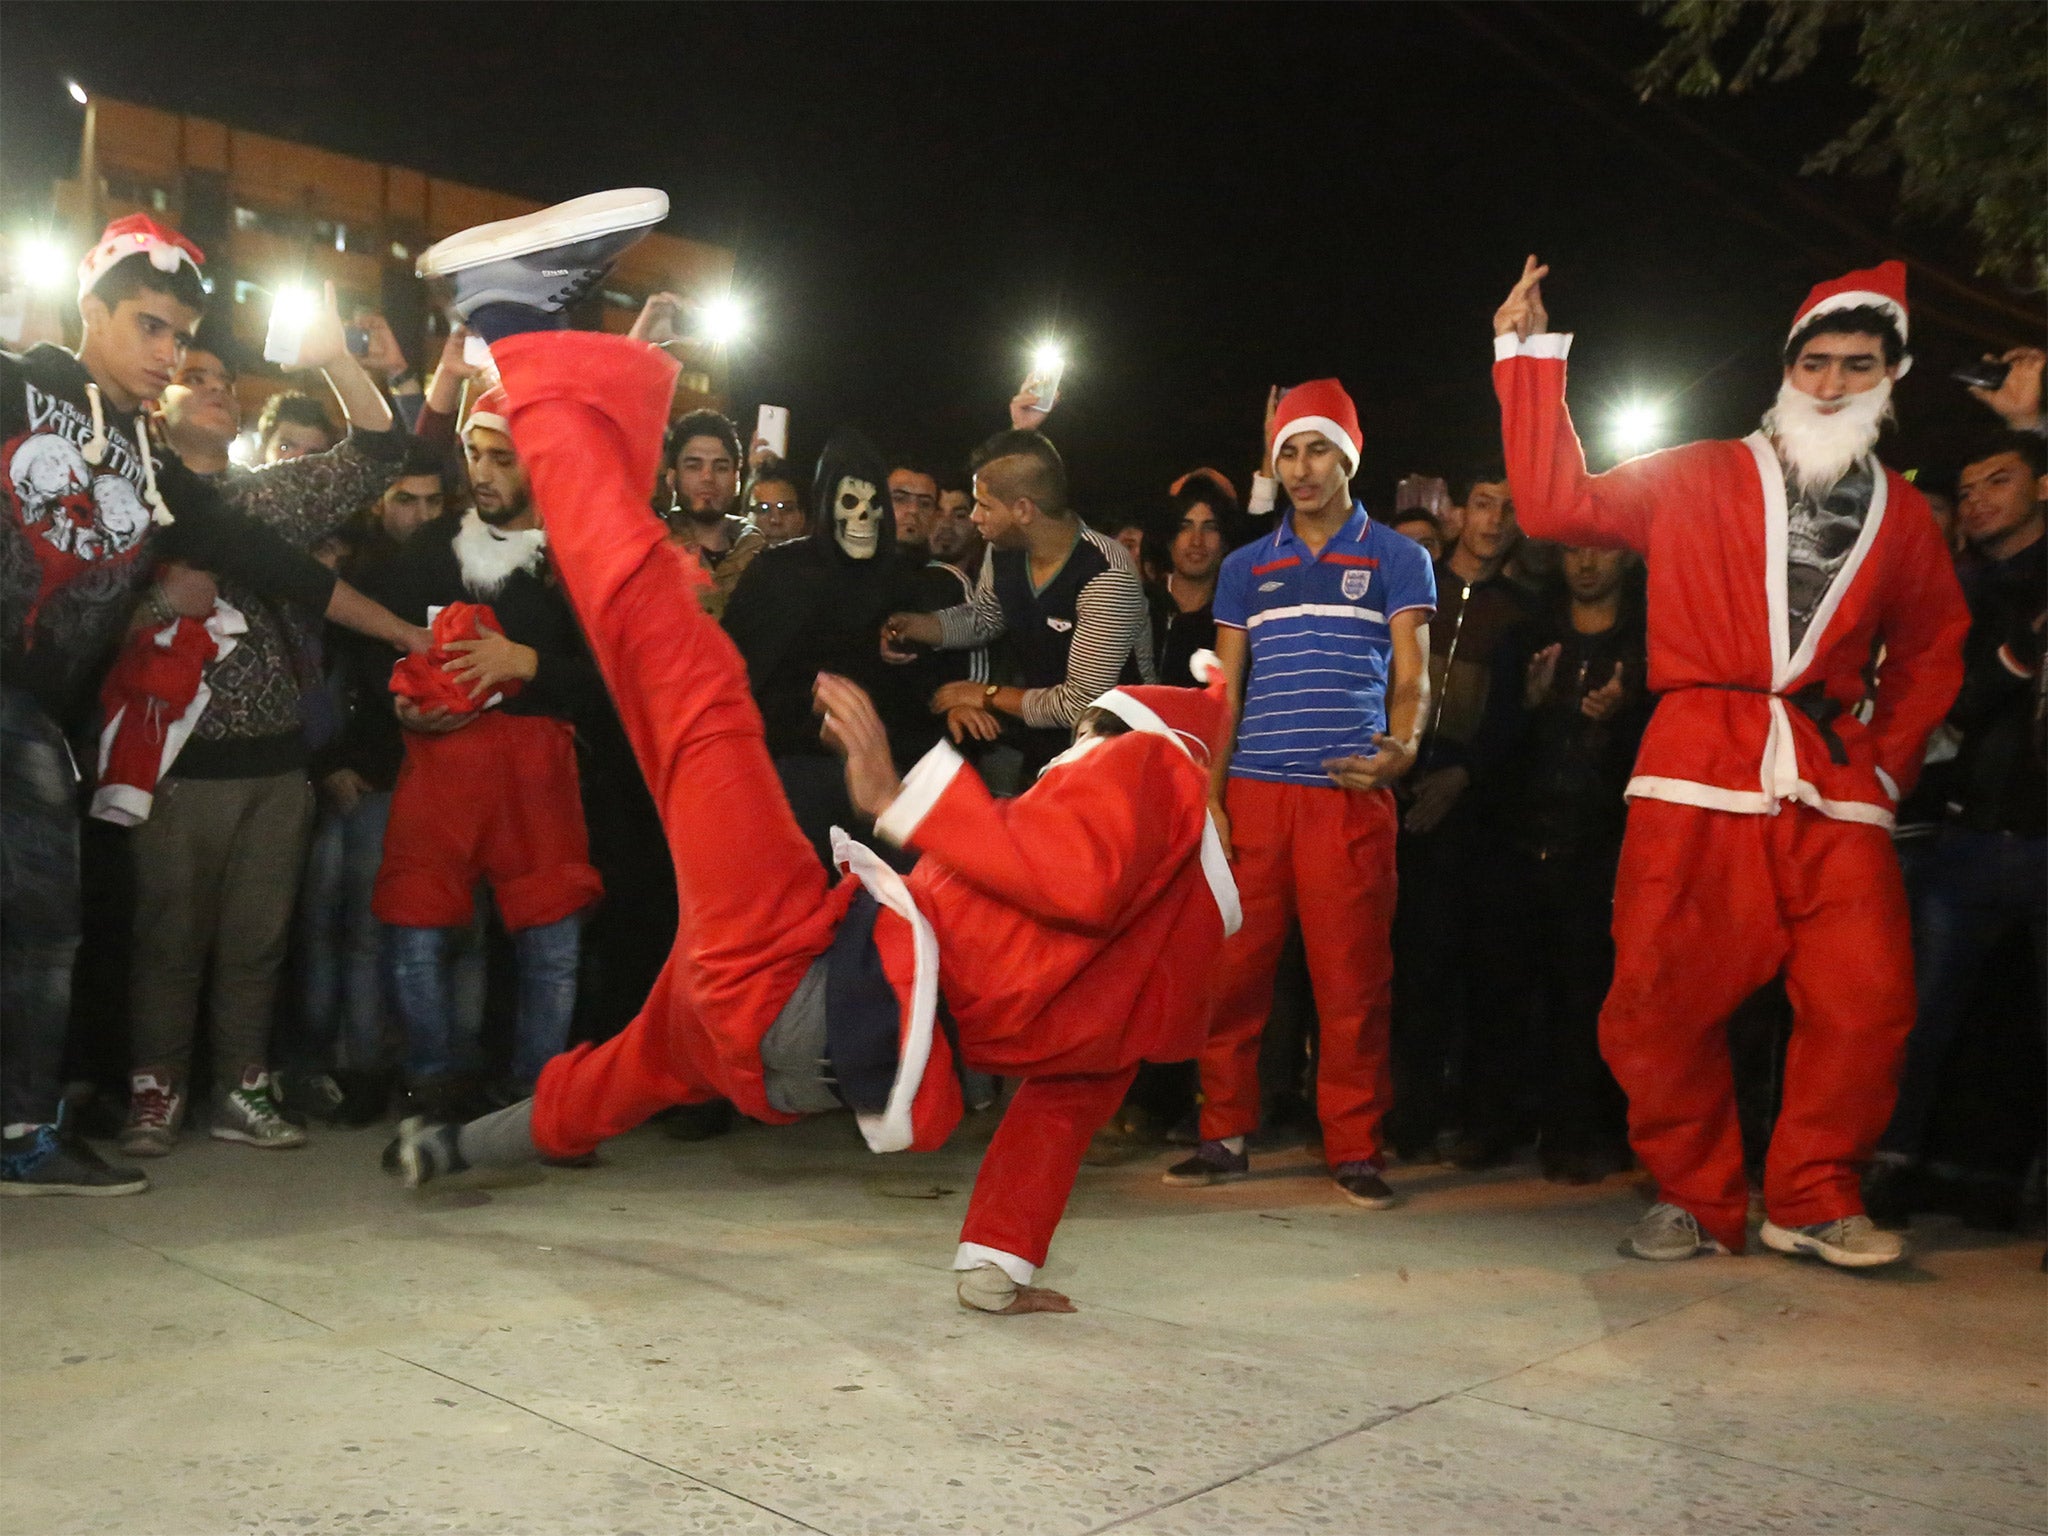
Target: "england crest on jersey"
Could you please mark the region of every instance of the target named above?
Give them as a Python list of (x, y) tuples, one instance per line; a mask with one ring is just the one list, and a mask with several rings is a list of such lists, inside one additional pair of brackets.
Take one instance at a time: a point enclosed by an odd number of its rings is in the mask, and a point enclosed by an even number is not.
[(1356, 601), (1365, 596), (1369, 588), (1370, 572), (1364, 569), (1349, 569), (1343, 573), (1341, 581), (1341, 590), (1345, 600)]

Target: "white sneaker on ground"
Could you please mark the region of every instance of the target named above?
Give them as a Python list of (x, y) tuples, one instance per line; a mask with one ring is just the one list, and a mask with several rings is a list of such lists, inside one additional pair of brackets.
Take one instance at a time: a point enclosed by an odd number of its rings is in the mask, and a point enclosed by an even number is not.
[(1727, 1255), (1728, 1249), (1717, 1240), (1706, 1234), (1692, 1214), (1679, 1206), (1666, 1202), (1657, 1202), (1639, 1219), (1619, 1246), (1621, 1255), (1659, 1262), (1675, 1261), (1710, 1255)]
[(1859, 1214), (1827, 1222), (1788, 1229), (1766, 1219), (1759, 1234), (1765, 1245), (1780, 1253), (1812, 1255), (1834, 1266), (1846, 1268), (1874, 1268), (1897, 1262), (1906, 1256), (1905, 1240), (1897, 1233), (1879, 1229), (1867, 1215)]
[(305, 1133), (285, 1119), (278, 1109), (272, 1094), (269, 1072), (250, 1068), (244, 1074), (239, 1086), (225, 1095), (215, 1109), (211, 1134), (214, 1139), (242, 1143), (265, 1149), (284, 1149), (302, 1147), (306, 1141)]

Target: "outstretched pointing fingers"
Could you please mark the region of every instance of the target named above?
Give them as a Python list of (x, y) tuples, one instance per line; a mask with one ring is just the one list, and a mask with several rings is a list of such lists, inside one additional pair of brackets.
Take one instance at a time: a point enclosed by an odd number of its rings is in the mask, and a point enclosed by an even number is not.
[(1521, 276), (1494, 316), (1494, 333), (1499, 336), (1512, 332), (1520, 339), (1547, 329), (1548, 319), (1541, 292), (1541, 283), (1551, 270), (1531, 255), (1526, 258)]

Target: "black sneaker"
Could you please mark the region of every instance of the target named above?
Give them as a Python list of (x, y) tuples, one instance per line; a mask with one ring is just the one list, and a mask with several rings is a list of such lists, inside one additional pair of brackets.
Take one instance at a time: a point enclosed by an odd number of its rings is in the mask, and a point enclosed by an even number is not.
[(418, 1188), (437, 1178), (466, 1171), (470, 1166), (459, 1151), (457, 1126), (431, 1123), (419, 1117), (410, 1117), (401, 1122), (395, 1144), (397, 1171), (406, 1188)]
[(1376, 1164), (1369, 1162), (1350, 1162), (1338, 1166), (1333, 1172), (1334, 1181), (1347, 1200), (1366, 1209), (1383, 1210), (1398, 1204), (1399, 1198), (1385, 1182)]
[(1488, 1170), (1506, 1165), (1513, 1160), (1514, 1146), (1511, 1140), (1498, 1136), (1467, 1133), (1459, 1137), (1447, 1154), (1447, 1161), (1460, 1170), (1474, 1172)]
[(594, 193), (516, 218), (475, 226), (442, 240), (421, 254), (416, 267), (419, 277), (451, 279), (455, 310), (467, 321), (483, 305), (505, 304), (557, 315), (597, 287), (619, 255), (669, 215), (667, 194), (655, 189), (631, 188)]
[(138, 1170), (109, 1166), (86, 1142), (63, 1136), (58, 1126), (43, 1125), (23, 1135), (0, 1140), (0, 1196), (25, 1197), (62, 1195), (100, 1197), (140, 1194), (150, 1188), (147, 1176)]
[(1220, 1141), (1205, 1140), (1200, 1143), (1194, 1155), (1170, 1167), (1162, 1177), (1162, 1183), (1174, 1187), (1204, 1187), (1245, 1178), (1249, 1170), (1249, 1155), (1244, 1151), (1233, 1152)]

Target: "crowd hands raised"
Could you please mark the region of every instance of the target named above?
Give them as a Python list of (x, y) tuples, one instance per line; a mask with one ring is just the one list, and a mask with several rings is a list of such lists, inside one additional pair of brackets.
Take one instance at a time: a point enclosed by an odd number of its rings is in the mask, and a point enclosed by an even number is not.
[[(866, 837), (942, 742), (1008, 796), (1067, 759), (1095, 699), (1123, 684), (1223, 687), (1234, 734), (1211, 763), (1211, 821), (1245, 913), (1206, 990), (1217, 1010), (1200, 1062), (1146, 1064), (1091, 1155), (1115, 1163), (1183, 1146), (1165, 1181), (1190, 1190), (1239, 1178), (1261, 1150), (1318, 1147), (1341, 1197), (1372, 1210), (1396, 1203), (1392, 1165), (1504, 1168), (1531, 1150), (1544, 1178), (1578, 1185), (1633, 1169), (1628, 1100), (1601, 1046), (1632, 775), (1659, 696), (1649, 597), (1661, 545), (1546, 510), (1540, 539), (1521, 526), (1517, 444), (1479, 444), (1459, 475), (1410, 474), (1384, 513), (1353, 490), (1370, 437), (1335, 379), (1268, 393), (1256, 474), (1193, 467), (1128, 514), (1080, 506), (1053, 440), (1058, 393), (1030, 381), (1009, 404), (1010, 425), (952, 464), (887, 454), (851, 428), (827, 434), (813, 474), (790, 456), (788, 413), (765, 409), (751, 434), (709, 409), (670, 423), (649, 510), (743, 661), (783, 795), (828, 869), (835, 826)], [(256, 467), (230, 461), (241, 426), (233, 348), (211, 334), (194, 288), (110, 269), (85, 296), (85, 345), (8, 359), (7, 410), (114, 420), (182, 505), (157, 534), (98, 526), (51, 472), (14, 460), (14, 525), (34, 555), (36, 579), (8, 597), (9, 667), (9, 789), (80, 742), (83, 784), (7, 810), (8, 871), (86, 810), (87, 905), (65, 920), (62, 870), (9, 896), (6, 1193), (134, 1193), (147, 1177), (106, 1163), (85, 1138), (112, 1138), (128, 1160), (170, 1156), (203, 1111), (214, 1137), (272, 1150), (303, 1145), (309, 1122), (361, 1128), (408, 1111), (455, 1122), (525, 1099), (551, 1056), (620, 1029), (653, 986), (676, 926), (676, 888), (646, 785), (554, 568), (502, 390), (460, 326), (423, 382), (376, 313), (348, 317), (367, 342), (350, 351), (330, 287), (293, 361), (328, 397), (287, 389), (263, 409)], [(2014, 1096), (2001, 1054), (2038, 1026), (2040, 932), (2040, 725), (1994, 673), (2041, 696), (2041, 351), (2022, 348), (1977, 396), (2011, 428), (1918, 480), (1971, 597), (1966, 681), (1895, 821), (1921, 981), (1898, 1118), (1862, 1162), (1874, 1213), (1894, 1224), (1944, 1203), (2009, 1226), (2040, 1169), (2040, 1094)], [(1773, 988), (1733, 1002), (1743, 1178), (1762, 1187), (1792, 1010)], [(1546, 354), (1545, 268), (1532, 259), (1496, 318), (1500, 366)], [(65, 585), (119, 570), (117, 611), (51, 628)], [(1639, 1257), (1690, 1257), (1718, 1241), (1704, 1209), (1678, 1238), (1631, 1235)], [(659, 348), (683, 334), (687, 304), (651, 298), (631, 335)], [(735, 1117), (717, 1102), (666, 1116), (681, 1140), (721, 1134)], [(1833, 1228), (1805, 1252), (1879, 1262)], [(1957, 865), (1990, 838), (2003, 885)], [(969, 1105), (1000, 1104), (1001, 1082), (967, 1070)], [(1661, 1167), (1657, 1210), (1686, 1210)]]

